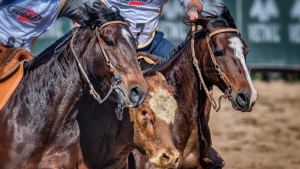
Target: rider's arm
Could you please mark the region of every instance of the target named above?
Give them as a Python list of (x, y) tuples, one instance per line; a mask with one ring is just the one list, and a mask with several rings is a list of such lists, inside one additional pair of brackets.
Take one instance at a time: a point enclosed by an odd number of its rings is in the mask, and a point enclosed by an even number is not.
[[(203, 10), (203, 4), (201, 0), (180, 0), (180, 1), (182, 5), (183, 6), (184, 6), (188, 16), (189, 17), (191, 21), (196, 21), (194, 20), (198, 19), (198, 11), (201, 14)], [(195, 10), (193, 9), (197, 9), (197, 11)]]
[(201, 13), (203, 10), (203, 4), (201, 0), (179, 0), (181, 4), (181, 5), (185, 7), (185, 11), (188, 12), (191, 8), (195, 8)]
[(83, 0), (65, 0), (65, 3), (60, 12), (58, 16), (58, 18), (61, 17), (66, 17), (72, 20), (81, 25), (85, 21), (89, 19), (89, 17), (87, 13), (86, 8), (83, 2)]

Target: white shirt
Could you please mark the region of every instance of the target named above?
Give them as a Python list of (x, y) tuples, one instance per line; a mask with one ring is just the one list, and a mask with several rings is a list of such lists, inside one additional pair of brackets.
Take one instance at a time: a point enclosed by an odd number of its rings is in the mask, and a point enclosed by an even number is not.
[(33, 40), (36, 38), (46, 31), (52, 26), (56, 19), (62, 4), (63, 0), (17, 0), (4, 6), (0, 6), (0, 43), (7, 45), (12, 45), (15, 47), (22, 47), (30, 51)]
[[(167, 3), (167, 0), (102, 0), (103, 3), (110, 8), (110, 7), (115, 6), (119, 9), (121, 14), (125, 19), (126, 21), (130, 22), (130, 30), (133, 35), (138, 41), (138, 49), (146, 46), (151, 43), (155, 32), (158, 28), (158, 23), (160, 14), (163, 8), (163, 5)], [(180, 4), (185, 7), (185, 10), (187, 10), (187, 7), (191, 0), (178, 0), (182, 3)]]

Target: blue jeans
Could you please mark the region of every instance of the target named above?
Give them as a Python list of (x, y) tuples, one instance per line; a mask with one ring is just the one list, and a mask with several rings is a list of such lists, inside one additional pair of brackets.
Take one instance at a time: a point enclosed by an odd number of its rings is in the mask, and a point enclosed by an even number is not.
[(163, 58), (167, 56), (175, 46), (170, 42), (164, 38), (163, 39), (164, 34), (163, 32), (157, 31), (156, 31), (152, 42), (147, 46), (143, 48), (137, 50), (137, 52), (145, 52), (162, 57)]

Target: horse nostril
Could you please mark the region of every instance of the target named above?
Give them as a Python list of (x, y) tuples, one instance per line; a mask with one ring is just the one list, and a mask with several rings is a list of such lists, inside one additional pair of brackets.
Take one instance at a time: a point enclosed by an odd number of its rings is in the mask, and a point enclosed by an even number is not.
[(140, 99), (142, 97), (142, 93), (141, 89), (138, 88), (138, 87), (135, 87), (131, 88), (130, 92), (129, 97), (132, 103), (137, 103)]
[(167, 162), (171, 159), (170, 158), (165, 152), (163, 155), (163, 159)]
[(239, 93), (237, 96), (236, 100), (238, 105), (243, 108), (249, 107), (248, 106), (249, 96), (248, 98), (247, 94)]

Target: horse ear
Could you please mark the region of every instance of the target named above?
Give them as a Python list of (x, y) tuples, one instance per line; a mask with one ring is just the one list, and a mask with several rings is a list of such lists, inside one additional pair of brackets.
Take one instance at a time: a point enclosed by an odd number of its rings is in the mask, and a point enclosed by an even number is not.
[(228, 26), (236, 29), (236, 25), (234, 19), (231, 14), (228, 8), (224, 5), (223, 8), (221, 16), (228, 22)]
[(92, 7), (87, 3), (84, 3), (84, 4), (86, 8), (88, 13), (90, 14), (94, 14), (100, 11), (96, 8)]

